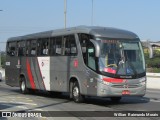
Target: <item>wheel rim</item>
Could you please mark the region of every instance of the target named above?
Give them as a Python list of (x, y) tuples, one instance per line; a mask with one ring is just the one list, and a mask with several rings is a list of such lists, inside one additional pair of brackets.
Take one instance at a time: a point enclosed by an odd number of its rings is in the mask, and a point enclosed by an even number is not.
[(25, 91), (25, 85), (24, 81), (22, 81), (21, 86), (22, 91)]
[(79, 93), (79, 91), (78, 87), (74, 87), (73, 91), (73, 95), (74, 97), (78, 97)]

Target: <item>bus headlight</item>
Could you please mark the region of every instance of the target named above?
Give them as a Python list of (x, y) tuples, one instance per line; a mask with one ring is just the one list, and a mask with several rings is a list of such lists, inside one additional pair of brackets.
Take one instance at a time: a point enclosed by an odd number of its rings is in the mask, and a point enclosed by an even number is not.
[(111, 83), (104, 81), (103, 82), (104, 85), (109, 85)]
[(146, 81), (141, 81), (143, 82), (140, 82), (141, 87), (142, 86), (146, 85)]
[(145, 77), (140, 80), (140, 85), (142, 86), (146, 85), (146, 78)]

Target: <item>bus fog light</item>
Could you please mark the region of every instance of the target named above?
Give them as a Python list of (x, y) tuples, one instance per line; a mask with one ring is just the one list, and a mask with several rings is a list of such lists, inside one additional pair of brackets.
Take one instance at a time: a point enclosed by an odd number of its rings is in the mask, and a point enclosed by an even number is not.
[(111, 83), (104, 81), (103, 82), (104, 85), (109, 85)]
[(140, 82), (141, 87), (142, 86), (146, 85), (146, 81), (141, 81), (143, 82)]

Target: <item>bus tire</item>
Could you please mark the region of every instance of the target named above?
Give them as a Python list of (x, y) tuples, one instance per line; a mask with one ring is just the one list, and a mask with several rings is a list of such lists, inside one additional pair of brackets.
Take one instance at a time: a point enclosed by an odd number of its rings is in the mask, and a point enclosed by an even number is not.
[(116, 103), (120, 102), (121, 98), (122, 97), (112, 97), (110, 98), (112, 102)]
[(74, 102), (79, 103), (83, 102), (84, 100), (84, 95), (83, 97), (80, 93), (80, 90), (79, 85), (77, 81), (75, 81), (72, 87), (72, 97), (74, 101)]
[(22, 94), (27, 94), (28, 92), (27, 86), (26, 85), (26, 81), (24, 77), (21, 77), (20, 84), (20, 90)]

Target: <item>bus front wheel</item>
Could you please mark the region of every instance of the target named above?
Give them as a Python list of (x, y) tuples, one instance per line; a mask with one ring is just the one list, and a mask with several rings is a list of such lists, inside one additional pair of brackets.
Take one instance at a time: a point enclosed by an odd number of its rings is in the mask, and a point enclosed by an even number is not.
[(72, 89), (72, 95), (74, 102), (78, 103), (83, 102), (84, 98), (85, 97), (80, 94), (80, 90), (78, 82), (76, 82), (78, 81), (74, 82)]
[(21, 93), (25, 94), (28, 93), (28, 88), (27, 90), (26, 82), (24, 77), (22, 77), (20, 83), (20, 87)]

